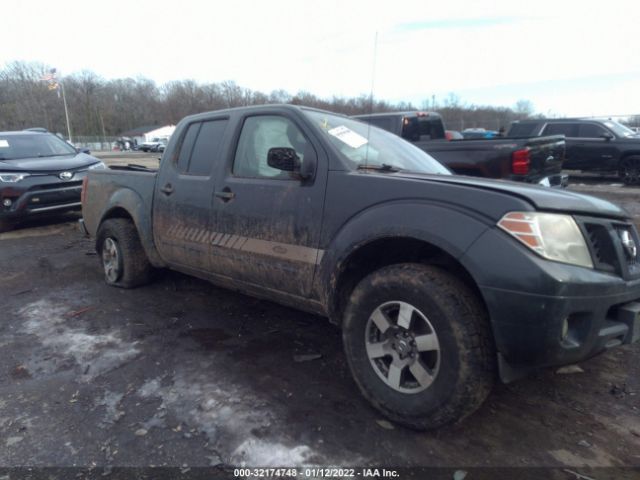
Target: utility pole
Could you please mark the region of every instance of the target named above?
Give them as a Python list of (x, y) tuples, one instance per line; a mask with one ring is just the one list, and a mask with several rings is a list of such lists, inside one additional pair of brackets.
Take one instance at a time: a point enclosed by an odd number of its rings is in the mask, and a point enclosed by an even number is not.
[(65, 114), (67, 129), (69, 140), (69, 142), (73, 143), (70, 124), (67, 104), (65, 91), (64, 87), (64, 83), (61, 78), (59, 83), (61, 88)]

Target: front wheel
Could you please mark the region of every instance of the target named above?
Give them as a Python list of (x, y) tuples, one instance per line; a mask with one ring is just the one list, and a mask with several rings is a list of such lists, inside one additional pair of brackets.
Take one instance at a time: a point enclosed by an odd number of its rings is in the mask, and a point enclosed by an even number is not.
[(623, 159), (620, 163), (619, 172), (619, 176), (624, 183), (628, 185), (632, 185), (640, 183), (640, 156), (630, 156)]
[(99, 228), (97, 236), (97, 249), (100, 256), (106, 283), (115, 286), (125, 288), (132, 288), (149, 282), (152, 273), (152, 269), (141, 243), (135, 226), (131, 220), (120, 218), (112, 218), (104, 221)]
[(463, 418), (479, 408), (490, 392), (495, 378), (495, 353), (485, 310), (473, 292), (457, 278), (438, 268), (419, 264), (399, 264), (382, 268), (363, 279), (353, 291), (343, 322), (343, 341), (348, 362), (355, 380), (363, 394), (375, 407), (392, 420), (408, 427), (421, 430), (436, 428)]

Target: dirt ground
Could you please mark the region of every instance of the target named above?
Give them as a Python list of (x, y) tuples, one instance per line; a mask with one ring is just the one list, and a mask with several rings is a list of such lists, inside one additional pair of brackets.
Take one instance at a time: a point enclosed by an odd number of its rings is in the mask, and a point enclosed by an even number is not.
[[(498, 385), (482, 409), (460, 424), (421, 434), (391, 425), (365, 402), (352, 380), (341, 349), (340, 332), (324, 319), (227, 291), (177, 273), (163, 272), (152, 285), (128, 291), (105, 286), (91, 240), (82, 237), (76, 224), (76, 214), (27, 224), (13, 232), (0, 234), (0, 347), (3, 351), (0, 372), (0, 466), (172, 466), (247, 465), (251, 466), (358, 465), (462, 467), (485, 466), (515, 467), (542, 466), (573, 468), (612, 466), (640, 466), (640, 344), (620, 348), (580, 364), (582, 373), (562, 374), (548, 369), (511, 385)], [(639, 191), (590, 180), (576, 182), (575, 189), (613, 198), (640, 217), (636, 201)]]

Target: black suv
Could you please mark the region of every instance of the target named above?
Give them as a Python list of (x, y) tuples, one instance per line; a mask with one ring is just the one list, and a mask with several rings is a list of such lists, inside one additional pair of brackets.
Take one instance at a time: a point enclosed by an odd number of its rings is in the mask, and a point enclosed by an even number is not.
[(640, 135), (623, 125), (613, 120), (573, 118), (575, 119), (544, 119), (517, 121), (512, 123), (507, 136), (536, 136), (545, 135), (564, 134), (566, 138), (566, 156), (564, 164), (565, 169), (588, 171), (617, 172), (625, 184), (636, 184), (640, 182)]
[(51, 213), (81, 208), (80, 199), (82, 181), (89, 169), (107, 168), (100, 160), (78, 150), (63, 140), (48, 132), (34, 129), (22, 131), (0, 132), (0, 231), (9, 229), (14, 221), (29, 215)]

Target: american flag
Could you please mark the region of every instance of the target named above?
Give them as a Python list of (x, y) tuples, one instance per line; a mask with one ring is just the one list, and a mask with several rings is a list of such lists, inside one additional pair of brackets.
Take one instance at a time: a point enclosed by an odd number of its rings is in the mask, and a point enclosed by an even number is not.
[(44, 74), (41, 78), (42, 81), (44, 81), (48, 82), (48, 89), (51, 90), (57, 90), (59, 86), (56, 77), (56, 68), (53, 68), (49, 70), (49, 72)]
[(55, 68), (51, 68), (48, 73), (44, 74), (41, 78), (42, 81), (49, 81), (47, 82), (55, 81), (56, 79), (56, 70)]

